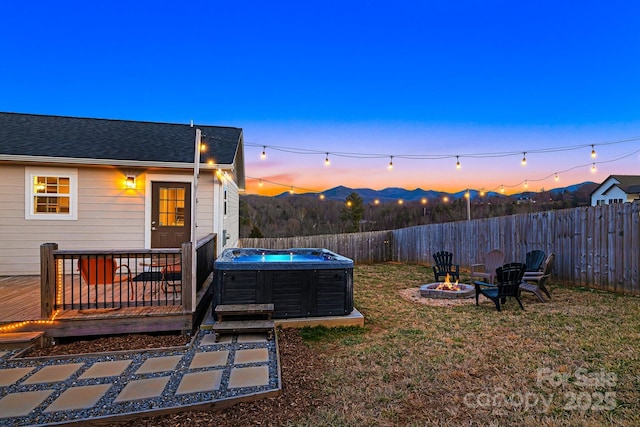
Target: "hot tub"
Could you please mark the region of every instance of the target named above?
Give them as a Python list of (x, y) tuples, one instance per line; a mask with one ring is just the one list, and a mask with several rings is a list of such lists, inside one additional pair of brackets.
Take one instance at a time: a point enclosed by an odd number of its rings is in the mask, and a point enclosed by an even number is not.
[(274, 303), (273, 318), (286, 318), (309, 317), (350, 314), (353, 309), (353, 260), (324, 249), (301, 248), (280, 250), (246, 248), (224, 250), (214, 263), (215, 279), (213, 306), (220, 304), (247, 304)]

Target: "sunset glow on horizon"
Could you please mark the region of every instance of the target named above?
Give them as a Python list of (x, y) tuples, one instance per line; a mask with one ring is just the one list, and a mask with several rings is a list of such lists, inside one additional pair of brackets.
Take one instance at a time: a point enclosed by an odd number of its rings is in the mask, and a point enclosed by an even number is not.
[(390, 187), (455, 192), (471, 189), (509, 194), (568, 186), (588, 181), (601, 182), (610, 174), (632, 175), (640, 172), (640, 33), (637, 22), (640, 3), (631, 1), (566, 3), (543, 0), (532, 4), (500, 2), (345, 1), (303, 2), (210, 2), (197, 0), (178, 8), (173, 2), (125, 2), (116, 0), (108, 3), (42, 2), (35, 7), (29, 2), (6, 2), (0, 20), (4, 65), (0, 70), (0, 111), (21, 113), (239, 127), (243, 129), (246, 194), (276, 195), (285, 192), (321, 192), (339, 186), (379, 190)]

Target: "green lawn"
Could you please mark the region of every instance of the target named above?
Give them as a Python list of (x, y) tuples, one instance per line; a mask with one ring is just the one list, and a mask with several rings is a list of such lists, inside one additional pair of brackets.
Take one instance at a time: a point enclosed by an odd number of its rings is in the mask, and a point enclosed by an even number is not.
[(358, 265), (354, 270), (355, 306), (365, 316), (366, 328), (306, 329), (301, 332), (306, 342), (321, 358), (324, 366), (319, 374), (321, 404), (300, 419), (290, 421), (291, 425), (475, 425), (518, 425), (531, 426), (562, 425), (640, 425), (640, 298), (551, 285), (553, 300), (545, 304), (529, 293), (523, 294), (524, 311), (511, 299), (499, 313), (490, 301), (452, 306), (434, 306), (419, 304), (401, 297), (400, 291), (434, 281), (431, 267), (402, 264)]

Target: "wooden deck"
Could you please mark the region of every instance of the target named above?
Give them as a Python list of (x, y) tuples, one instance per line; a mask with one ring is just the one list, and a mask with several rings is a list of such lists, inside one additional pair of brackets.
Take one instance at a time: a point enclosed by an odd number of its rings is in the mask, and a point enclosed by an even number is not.
[(0, 334), (10, 332), (44, 331), (48, 337), (99, 335), (129, 333), (171, 331), (191, 332), (197, 319), (210, 303), (209, 288), (212, 284), (213, 275), (197, 295), (197, 313), (185, 313), (180, 303), (180, 293), (164, 292), (148, 285), (142, 294), (142, 286), (137, 287), (136, 303), (144, 305), (127, 307), (128, 301), (122, 301), (122, 307), (81, 310), (73, 309), (57, 311), (53, 319), (41, 319), (41, 299), (40, 276), (2, 276), (0, 280)]
[(15, 322), (35, 320), (40, 320), (40, 276), (4, 276), (0, 278), (0, 324)]

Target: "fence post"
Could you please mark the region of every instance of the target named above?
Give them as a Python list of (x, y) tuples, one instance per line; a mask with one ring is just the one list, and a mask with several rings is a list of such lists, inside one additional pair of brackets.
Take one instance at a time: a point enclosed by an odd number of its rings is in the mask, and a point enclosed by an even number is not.
[(181, 256), (182, 263), (181, 267), (182, 275), (182, 303), (184, 312), (192, 313), (194, 311), (193, 304), (193, 290), (196, 288), (195, 283), (196, 279), (193, 274), (192, 253), (192, 242), (184, 242), (181, 246), (182, 255)]
[(41, 296), (41, 319), (49, 319), (53, 312), (55, 300), (56, 270), (56, 266), (53, 252), (58, 249), (58, 243), (45, 243), (40, 246), (40, 263), (41, 269), (40, 276), (41, 286), (40, 290)]

